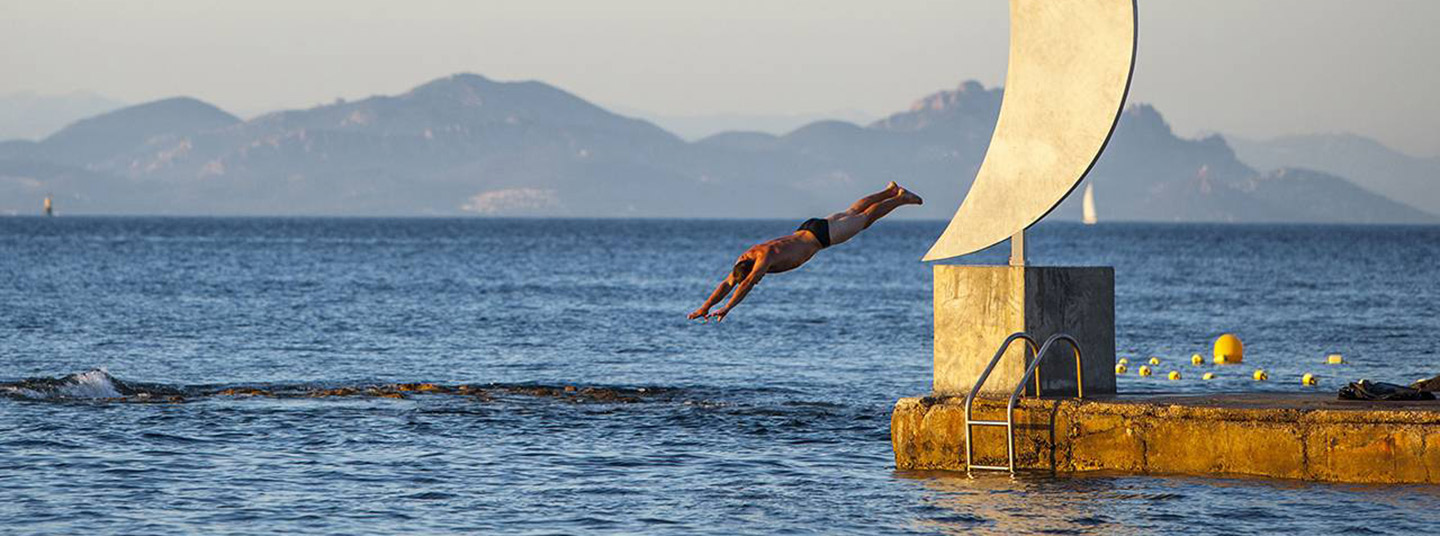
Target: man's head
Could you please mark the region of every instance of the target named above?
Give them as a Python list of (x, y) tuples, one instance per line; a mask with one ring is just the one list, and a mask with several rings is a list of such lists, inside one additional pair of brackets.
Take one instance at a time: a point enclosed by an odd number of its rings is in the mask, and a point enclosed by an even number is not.
[(747, 278), (754, 267), (754, 260), (750, 259), (743, 259), (735, 264), (732, 269), (731, 280), (731, 284), (738, 284)]

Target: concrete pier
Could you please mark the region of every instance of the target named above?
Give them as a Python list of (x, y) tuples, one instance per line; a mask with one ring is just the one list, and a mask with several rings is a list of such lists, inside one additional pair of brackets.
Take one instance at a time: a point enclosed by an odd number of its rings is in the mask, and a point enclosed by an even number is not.
[[(1145, 474), (1236, 475), (1353, 483), (1440, 483), (1440, 402), (1373, 402), (1341, 401), (1328, 394), (1254, 394), (1106, 397), (1091, 399), (1024, 399), (1015, 414), (1017, 467), (1061, 472), (1110, 471)], [(892, 413), (891, 432), (897, 469), (965, 470), (963, 395), (900, 399)], [(1006, 464), (1004, 427), (974, 427), (976, 464)], [(975, 403), (975, 418), (1004, 420), (1005, 400), (982, 398)]]

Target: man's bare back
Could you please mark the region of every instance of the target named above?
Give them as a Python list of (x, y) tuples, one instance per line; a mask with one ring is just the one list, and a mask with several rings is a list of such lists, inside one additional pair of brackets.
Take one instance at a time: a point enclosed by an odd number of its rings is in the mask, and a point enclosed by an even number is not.
[[(687, 318), (722, 321), (729, 312), (734, 309), (766, 274), (784, 272), (800, 267), (822, 249), (845, 242), (899, 206), (910, 204), (924, 204), (920, 197), (892, 182), (883, 190), (860, 199), (848, 209), (825, 218), (808, 220), (794, 233), (758, 244), (746, 250), (737, 260), (728, 276), (719, 284), (701, 307), (689, 314)], [(710, 309), (724, 298), (733, 288), (734, 294), (726, 305), (711, 314)]]

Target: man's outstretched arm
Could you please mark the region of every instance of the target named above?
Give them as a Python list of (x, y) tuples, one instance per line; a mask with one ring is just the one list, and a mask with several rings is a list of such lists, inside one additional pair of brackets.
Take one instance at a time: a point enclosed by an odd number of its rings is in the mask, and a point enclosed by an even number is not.
[(733, 286), (732, 281), (732, 276), (728, 276), (722, 280), (702, 306), (687, 316), (691, 320), (708, 316), (710, 308), (719, 302), (729, 293)]
[(761, 255), (756, 261), (748, 276), (739, 284), (727, 304), (719, 310), (709, 316), (717, 321), (722, 321), (729, 311), (736, 307), (745, 297), (750, 291), (763, 277), (768, 267), (769, 260), (766, 255)]

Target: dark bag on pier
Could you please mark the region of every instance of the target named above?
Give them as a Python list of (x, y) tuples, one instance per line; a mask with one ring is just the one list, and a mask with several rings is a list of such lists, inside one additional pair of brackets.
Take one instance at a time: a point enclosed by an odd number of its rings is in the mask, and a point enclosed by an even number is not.
[(1440, 375), (1426, 379), (1418, 380), (1408, 387), (1422, 391), (1433, 392), (1440, 391)]
[(1338, 393), (1339, 399), (1344, 400), (1400, 401), (1434, 400), (1435, 396), (1431, 393), (1400, 385), (1382, 382), (1373, 382), (1363, 379), (1352, 383), (1341, 388)]

